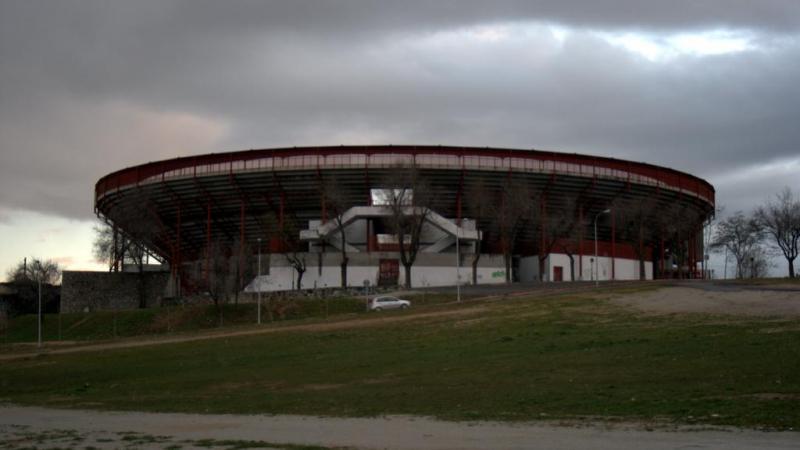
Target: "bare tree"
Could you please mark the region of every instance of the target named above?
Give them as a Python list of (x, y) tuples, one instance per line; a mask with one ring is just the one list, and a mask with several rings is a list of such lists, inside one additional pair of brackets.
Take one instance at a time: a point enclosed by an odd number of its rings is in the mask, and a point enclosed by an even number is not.
[(745, 255), (742, 267), (742, 273), (740, 278), (762, 278), (767, 276), (770, 269), (773, 265), (771, 262), (771, 256), (767, 250), (762, 246), (756, 246), (751, 249), (749, 253)]
[(551, 211), (545, 210), (544, 197), (540, 197), (541, 214), (539, 218), (540, 248), (538, 252), (539, 268), (539, 281), (544, 281), (545, 262), (551, 253), (558, 247), (565, 252), (570, 260), (571, 279), (574, 280), (574, 255), (577, 251), (577, 235), (579, 228), (575, 198), (566, 198), (563, 206)]
[[(476, 225), (490, 218), (494, 201), (489, 190), (482, 179), (477, 182), (469, 186), (466, 193), (466, 204), (468, 213), (476, 223)], [(473, 254), (471, 263), (472, 269), (472, 281), (473, 285), (477, 285), (477, 268), (481, 254), (481, 240), (476, 243), (476, 248)]]
[(236, 286), (236, 262), (231, 253), (231, 249), (219, 240), (213, 240), (206, 246), (207, 258), (208, 263), (206, 269), (207, 284), (208, 293), (216, 306), (220, 307), (222, 303), (226, 302)]
[(565, 203), (562, 208), (555, 212), (556, 216), (551, 223), (552, 229), (551, 233), (557, 240), (559, 248), (566, 254), (570, 261), (570, 280), (575, 282), (575, 255), (580, 251), (580, 244), (581, 234), (586, 227), (587, 221), (586, 217), (581, 218), (579, 212), (579, 203), (577, 199), (572, 197), (565, 198)]
[(397, 167), (388, 181), (388, 188), (382, 191), (384, 203), (390, 214), (389, 225), (398, 242), (401, 263), (404, 267), (406, 289), (412, 287), (411, 269), (415, 261), (421, 245), (421, 236), (424, 225), (430, 213), (430, 206), (433, 201), (431, 188), (428, 182), (414, 165), (408, 166), (401, 165)]
[(656, 202), (650, 197), (623, 199), (615, 202), (612, 208), (612, 214), (616, 214), (616, 230), (625, 241), (633, 242), (632, 248), (639, 263), (639, 280), (646, 280), (646, 268), (645, 264), (647, 244), (651, 242), (655, 235), (656, 228), (652, 226), (651, 220), (658, 207)]
[(302, 289), (302, 279), (307, 267), (305, 245), (299, 238), (300, 229), (297, 219), (291, 215), (287, 215), (282, 218), (277, 217), (272, 212), (264, 216), (264, 221), (271, 229), (275, 230), (275, 236), (278, 246), (277, 251), (283, 255), (289, 264), (295, 271), (297, 275), (296, 284), (292, 287), (297, 290)]
[(121, 212), (121, 214), (132, 233), (136, 233), (135, 237), (118, 233), (109, 225), (94, 227), (95, 237), (93, 244), (93, 253), (96, 260), (108, 263), (110, 272), (120, 262), (134, 266), (138, 275), (137, 287), (139, 299), (139, 308), (147, 308), (146, 290), (147, 281), (144, 270), (149, 254), (143, 241), (151, 239), (155, 236), (155, 230), (152, 224), (146, 217), (142, 217), (140, 212), (130, 210)]
[(206, 253), (207, 261), (204, 275), (207, 281), (207, 291), (219, 313), (219, 326), (223, 325), (224, 317), (223, 313), (224, 309), (224, 304), (228, 302), (233, 292), (238, 291), (238, 271), (237, 267), (238, 263), (231, 247), (220, 240), (213, 240), (206, 247)]
[(21, 261), (16, 265), (9, 269), (7, 273), (7, 280), (14, 283), (38, 283), (40, 280), (42, 284), (55, 285), (59, 284), (62, 271), (58, 263), (52, 260), (43, 260), (34, 257)]
[[(59, 290), (56, 286), (60, 284), (61, 270), (57, 262), (50, 260), (40, 260), (36, 258), (27, 258), (7, 270), (7, 280), (12, 284), (13, 294), (5, 298), (7, 313), (11, 316), (34, 313), (38, 311), (39, 297), (41, 291), (42, 307), (44, 312), (57, 312), (60, 308), (60, 299)], [(41, 280), (41, 290), (38, 285)]]
[[(703, 247), (704, 251), (702, 265), (704, 279), (709, 272), (707, 254), (710, 249), (713, 236), (713, 232), (716, 226), (716, 221), (723, 213), (724, 209), (724, 205), (716, 205), (712, 213), (707, 216), (703, 222), (702, 235)], [(725, 265), (727, 266), (727, 261), (725, 261)]]
[(295, 289), (298, 290), (302, 289), (302, 279), (304, 274), (307, 269), (306, 259), (305, 252), (301, 252), (294, 250), (283, 253), (287, 260), (296, 272), (297, 274)]
[(531, 190), (523, 180), (515, 180), (509, 175), (498, 192), (499, 198), (493, 203), (491, 212), (494, 219), (494, 224), (504, 258), (507, 284), (512, 281), (512, 259), (515, 249), (517, 238), (527, 220), (531, 218), (534, 210), (531, 206)]
[(327, 178), (320, 185), (320, 194), (327, 213), (333, 216), (333, 220), (336, 226), (336, 232), (340, 238), (339, 247), (341, 258), (340, 267), (341, 285), (342, 289), (347, 287), (347, 270), (349, 259), (347, 252), (347, 246), (345, 230), (345, 226), (343, 223), (343, 215), (350, 206), (346, 199), (345, 194), (339, 182), (335, 179)]
[(105, 263), (109, 266), (109, 271), (113, 271), (116, 267), (118, 262), (125, 252), (126, 239), (120, 239), (118, 233), (116, 236), (114, 228), (106, 224), (94, 226), (95, 237), (93, 243), (93, 255), (96, 261)]
[(794, 262), (800, 249), (800, 200), (794, 196), (790, 188), (786, 188), (776, 195), (774, 201), (770, 201), (755, 210), (755, 221), (761, 232), (768, 236), (772, 247), (779, 249), (787, 261), (789, 278), (795, 277)]
[[(677, 264), (681, 267), (688, 263), (689, 245), (696, 245), (692, 238), (698, 230), (696, 228), (698, 223), (702, 222), (703, 217), (703, 213), (686, 205), (675, 202), (665, 208), (661, 207), (661, 213), (656, 216), (654, 226), (654, 230), (668, 241), (670, 242), (670, 252)], [(684, 276), (684, 272), (681, 268), (678, 273), (681, 278)]]
[(727, 248), (728, 252), (734, 257), (737, 267), (737, 278), (742, 278), (747, 276), (746, 269), (749, 258), (754, 258), (761, 239), (758, 227), (753, 219), (747, 216), (742, 211), (738, 211), (718, 223), (714, 238), (711, 244), (711, 248), (717, 250)]
[(253, 249), (249, 243), (236, 239), (233, 244), (231, 250), (231, 256), (234, 267), (236, 287), (234, 291), (234, 303), (238, 305), (239, 295), (244, 288), (246, 282), (255, 276), (254, 259), (254, 253)]

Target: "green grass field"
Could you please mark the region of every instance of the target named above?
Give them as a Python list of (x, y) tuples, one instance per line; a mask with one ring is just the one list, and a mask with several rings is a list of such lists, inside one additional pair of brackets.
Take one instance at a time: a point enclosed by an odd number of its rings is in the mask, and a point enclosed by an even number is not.
[[(138, 336), (191, 332), (221, 327), (226, 328), (251, 325), (257, 322), (257, 306), (252, 303), (229, 304), (223, 305), (221, 322), (219, 309), (213, 305), (175, 306), (150, 309), (119, 311), (106, 311), (87, 313), (46, 314), (43, 321), (43, 339), (45, 343), (59, 340), (72, 341), (102, 340)], [(273, 320), (279, 322), (302, 319), (320, 318), (365, 313), (365, 304), (363, 299), (352, 297), (331, 297), (327, 298), (275, 299), (270, 302)], [(37, 316), (25, 315), (11, 319), (8, 327), (0, 330), (0, 352), (3, 344), (37, 342)], [(408, 297), (418, 307), (450, 302), (455, 299), (455, 294), (420, 293)], [(270, 321), (266, 298), (262, 303), (262, 322)]]
[(653, 316), (637, 314), (608, 303), (603, 297), (574, 296), (519, 298), (487, 303), (476, 302), (414, 308), (407, 312), (383, 313), (387, 317), (457, 309), (459, 314), (382, 324), (362, 324), (377, 315), (352, 316), (352, 326), (335, 331), (282, 331), (269, 334), (131, 349), (40, 357), (0, 364), (0, 399), (22, 404), (108, 409), (229, 413), (278, 413), (365, 416), (385, 414), (412, 414), (459, 420), (485, 419), (514, 420), (581, 418), (715, 424), (786, 429), (800, 427), (800, 320), (731, 318), (696, 315)]

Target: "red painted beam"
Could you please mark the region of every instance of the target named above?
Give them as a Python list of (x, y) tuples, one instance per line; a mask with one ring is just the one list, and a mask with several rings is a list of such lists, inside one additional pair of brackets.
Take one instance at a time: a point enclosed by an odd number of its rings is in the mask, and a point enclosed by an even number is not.
[(240, 245), (238, 266), (239, 280), (239, 289), (243, 288), (243, 282), (244, 274), (242, 269), (244, 264), (245, 240), (245, 203), (242, 199), (240, 206)]
[(615, 280), (615, 268), (616, 244), (615, 221), (616, 211), (612, 209), (611, 216), (611, 238), (612, 242), (611, 253), (611, 277), (612, 281)]
[(583, 221), (583, 205), (579, 205), (579, 220), (578, 224), (579, 236), (579, 244), (578, 248), (579, 258), (579, 275), (578, 279), (582, 281), (583, 271), (583, 234), (584, 230)]
[[(672, 169), (643, 163), (623, 161), (612, 158), (534, 150), (451, 147), (441, 146), (340, 146), (334, 147), (278, 148), (203, 155), (154, 162), (117, 171), (100, 179), (95, 186), (96, 199), (107, 192), (157, 176), (163, 177), (168, 173), (188, 176), (196, 173), (197, 167), (215, 165), (233, 172), (235, 163), (241, 163), (242, 168), (247, 167), (247, 161), (271, 158), (273, 169), (277, 161), (282, 166), (299, 158), (303, 167), (319, 164), (319, 158), (353, 155), (365, 158), (365, 166), (369, 166), (370, 157), (374, 155), (395, 155), (411, 156), (416, 160), (419, 155), (460, 157), (460, 163), (454, 169), (464, 165), (464, 158), (494, 157), (507, 160), (511, 158), (537, 161), (548, 164), (552, 171), (569, 169), (569, 165), (592, 166), (595, 176), (599, 168), (601, 172), (616, 170), (650, 178), (678, 189), (688, 186), (692, 192), (705, 197), (714, 203), (714, 188), (705, 181), (688, 174)], [(258, 167), (251, 164), (250, 169)]]
[(182, 210), (180, 202), (177, 206), (176, 229), (176, 244), (175, 261), (171, 264), (175, 264), (175, 274), (180, 281), (181, 253), (181, 230)]
[(211, 213), (211, 204), (207, 202), (207, 210), (206, 233), (206, 253), (205, 276), (205, 282), (207, 287), (210, 288), (209, 279), (210, 281), (210, 267), (211, 245), (211, 222), (212, 218)]

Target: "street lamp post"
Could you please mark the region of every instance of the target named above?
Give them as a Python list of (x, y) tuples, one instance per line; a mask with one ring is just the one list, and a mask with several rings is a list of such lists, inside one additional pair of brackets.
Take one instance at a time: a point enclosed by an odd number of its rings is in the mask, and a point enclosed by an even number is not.
[(460, 287), (460, 259), (459, 236), (459, 228), (457, 224), (456, 229), (456, 256), (457, 262), (456, 260), (457, 278), (456, 282), (457, 288), (457, 302), (461, 302)]
[(261, 265), (261, 238), (258, 238), (258, 264), (257, 273), (258, 275), (256, 279), (257, 297), (257, 322), (260, 326), (261, 322), (261, 291), (260, 287)]
[(37, 315), (38, 329), (38, 338), (37, 343), (38, 347), (42, 347), (42, 302), (41, 285), (42, 269), (40, 260), (35, 260), (35, 262), (38, 266), (38, 273), (37, 277), (38, 285), (38, 311)]
[(594, 242), (595, 246), (594, 259), (595, 283), (596, 287), (599, 286), (598, 256), (597, 226), (597, 221), (600, 215), (610, 213), (610, 209), (605, 209), (595, 215), (594, 220)]

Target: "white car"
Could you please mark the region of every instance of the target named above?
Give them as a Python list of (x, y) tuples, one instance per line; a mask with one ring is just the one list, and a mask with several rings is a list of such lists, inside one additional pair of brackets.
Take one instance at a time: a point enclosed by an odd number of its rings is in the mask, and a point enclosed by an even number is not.
[(374, 298), (370, 300), (369, 305), (369, 311), (377, 311), (393, 309), (408, 309), (411, 305), (410, 301), (400, 299), (395, 297), (389, 296), (379, 296)]

